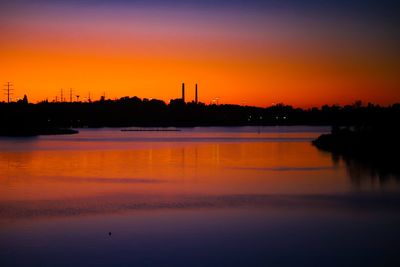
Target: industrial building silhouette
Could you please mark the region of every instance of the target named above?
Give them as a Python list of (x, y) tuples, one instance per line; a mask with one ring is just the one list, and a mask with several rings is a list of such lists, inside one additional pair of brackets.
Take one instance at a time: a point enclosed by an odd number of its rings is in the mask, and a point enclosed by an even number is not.
[[(183, 81), (182, 86), (182, 94), (181, 99), (183, 103), (186, 103), (185, 96), (185, 84)], [(198, 85), (196, 82), (195, 87), (195, 97), (194, 101), (197, 105), (198, 101)]]

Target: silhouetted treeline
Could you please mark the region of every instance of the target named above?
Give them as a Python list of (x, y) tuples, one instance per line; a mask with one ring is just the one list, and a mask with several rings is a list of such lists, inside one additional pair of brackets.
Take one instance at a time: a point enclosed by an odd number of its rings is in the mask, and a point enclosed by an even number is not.
[(221, 105), (206, 105), (202, 103), (183, 103), (181, 99), (171, 100), (169, 104), (155, 99), (149, 100), (136, 97), (124, 97), (117, 100), (103, 100), (92, 102), (43, 102), (35, 104), (28, 103), (27, 99), (14, 103), (0, 103), (0, 119), (1, 127), (72, 127), (76, 128), (83, 127), (115, 127), (138, 126), (153, 126), (157, 127), (168, 126), (181, 126), (185, 127), (196, 126), (218, 126), (271, 125), (351, 125), (392, 124), (397, 123), (400, 113), (400, 103), (387, 107), (370, 104), (365, 106), (358, 102), (353, 105), (343, 106), (324, 106), (320, 108), (300, 109), (288, 105), (280, 104), (265, 108), (225, 104)]
[[(337, 161), (342, 160), (347, 168), (350, 176), (353, 182), (361, 184), (362, 180), (366, 177), (374, 181), (376, 180), (382, 183), (393, 178), (400, 181), (400, 138), (400, 124), (398, 121), (398, 105), (386, 109), (385, 116), (375, 116), (364, 118), (365, 123), (356, 123), (352, 126), (342, 126), (334, 125), (330, 134), (323, 134), (313, 141), (313, 144), (320, 149), (331, 152), (333, 158)], [(356, 111), (363, 115), (365, 108), (357, 107)], [(375, 114), (372, 112), (365, 114)]]

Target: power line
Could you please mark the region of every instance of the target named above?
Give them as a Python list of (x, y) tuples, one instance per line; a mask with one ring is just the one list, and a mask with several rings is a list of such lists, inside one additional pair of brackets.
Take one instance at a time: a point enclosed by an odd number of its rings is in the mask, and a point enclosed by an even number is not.
[(10, 103), (10, 97), (13, 93), (11, 92), (15, 89), (12, 88), (13, 85), (11, 84), (13, 83), (7, 82), (7, 84), (5, 84), (6, 88), (2, 90), (6, 91), (5, 92), (5, 95), (7, 95), (7, 102)]

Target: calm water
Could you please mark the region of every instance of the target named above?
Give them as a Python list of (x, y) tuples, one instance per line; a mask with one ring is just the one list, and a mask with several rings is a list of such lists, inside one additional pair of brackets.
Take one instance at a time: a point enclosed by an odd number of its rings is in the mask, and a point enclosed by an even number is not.
[(0, 138), (0, 266), (95, 266), (99, 265), (140, 266), (400, 266), (400, 188), (399, 177), (387, 174), (383, 177), (367, 167), (347, 162), (313, 147), (309, 141), (330, 129), (322, 127), (244, 127), (240, 128), (205, 128), (183, 129), (179, 132), (122, 132), (118, 129), (81, 130), (81, 134), (69, 136), (48, 136), (33, 138)]

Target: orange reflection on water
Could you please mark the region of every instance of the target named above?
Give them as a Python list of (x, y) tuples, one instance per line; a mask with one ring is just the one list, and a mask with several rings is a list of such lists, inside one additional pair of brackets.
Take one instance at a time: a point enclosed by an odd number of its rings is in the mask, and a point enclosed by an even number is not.
[[(319, 152), (307, 142), (193, 142), (151, 143), (144, 147), (139, 142), (127, 143), (125, 149), (85, 150), (85, 144), (82, 150), (5, 151), (0, 153), (0, 168), (2, 172), (0, 192), (2, 201), (19, 200), (35, 200), (69, 198), (80, 198), (108, 194), (149, 194), (153, 195), (230, 194), (310, 193), (343, 190), (345, 182), (337, 177), (337, 170), (333, 168), (330, 157)], [(102, 148), (102, 141), (89, 144)]]

